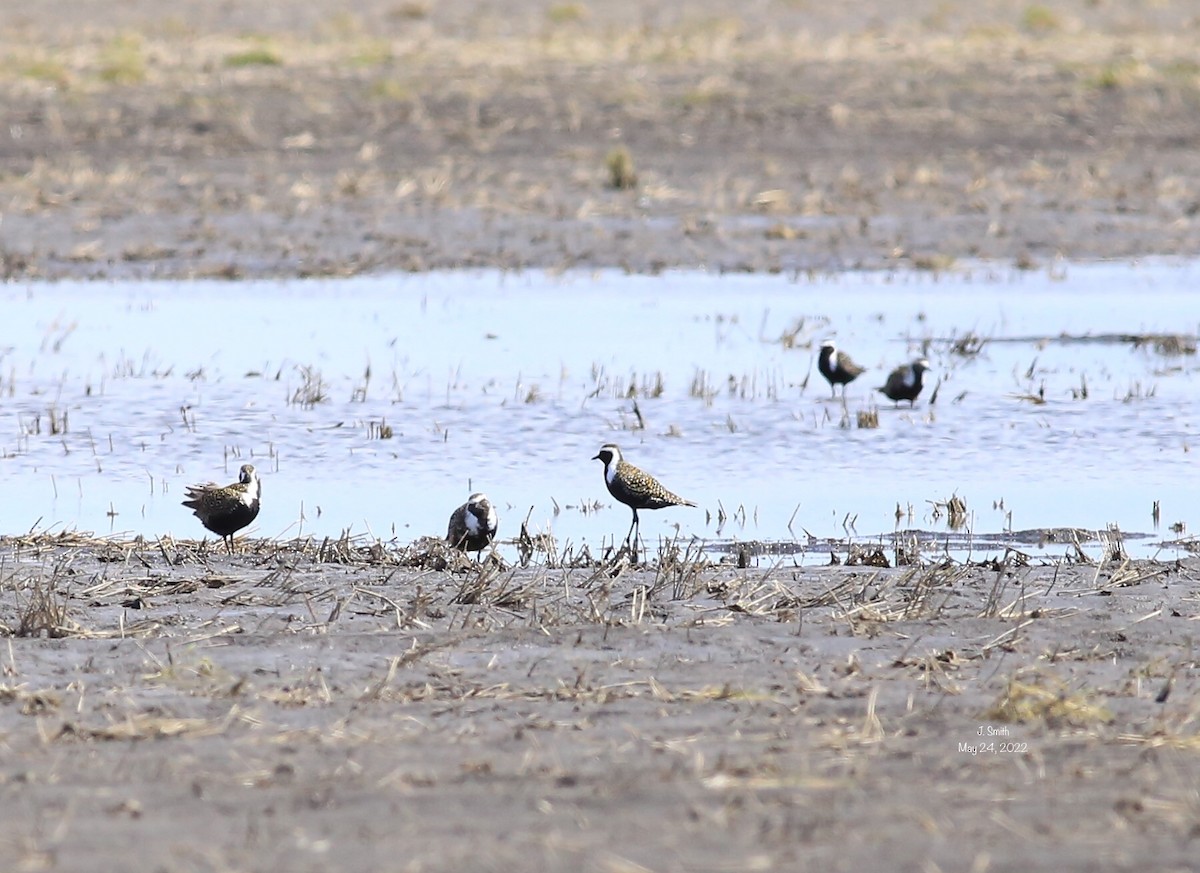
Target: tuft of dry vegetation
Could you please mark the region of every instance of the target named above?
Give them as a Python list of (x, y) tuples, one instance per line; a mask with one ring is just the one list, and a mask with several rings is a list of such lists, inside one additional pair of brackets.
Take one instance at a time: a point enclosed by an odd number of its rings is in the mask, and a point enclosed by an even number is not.
[(233, 68), (260, 66), (279, 66), (283, 64), (283, 58), (278, 52), (265, 45), (261, 45), (229, 54), (224, 59), (225, 66)]
[(314, 367), (309, 365), (297, 366), (296, 371), (300, 377), (300, 384), (294, 388), (289, 396), (289, 403), (307, 409), (329, 400), (328, 387), (320, 371)]
[(627, 147), (619, 146), (610, 150), (605, 157), (605, 164), (609, 187), (618, 190), (629, 190), (637, 187), (638, 177), (635, 169), (632, 155)]
[(83, 629), (70, 617), (65, 600), (58, 592), (58, 583), (61, 575), (67, 568), (62, 565), (56, 565), (48, 576), (41, 573), (25, 580), (15, 575), (6, 577), (0, 590), (11, 591), (14, 595), (17, 616), (15, 624), (7, 630), (10, 634), (17, 637), (41, 637), (56, 639), (85, 634)]
[(1112, 713), (1096, 700), (1098, 694), (1085, 688), (1073, 688), (1053, 675), (1039, 670), (1024, 670), (1010, 678), (1004, 691), (983, 716), (998, 721), (1024, 723), (1042, 723), (1052, 728), (1070, 727), (1077, 728), (1091, 728), (1110, 723), (1113, 719)]

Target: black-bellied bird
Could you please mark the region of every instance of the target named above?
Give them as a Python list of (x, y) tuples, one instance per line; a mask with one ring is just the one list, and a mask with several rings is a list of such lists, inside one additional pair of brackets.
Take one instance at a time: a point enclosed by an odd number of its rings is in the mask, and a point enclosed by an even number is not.
[(694, 502), (683, 498), (666, 489), (653, 477), (623, 459), (620, 448), (612, 443), (603, 445), (594, 459), (603, 461), (605, 482), (610, 493), (615, 499), (631, 508), (633, 517), (625, 542), (636, 542), (636, 533), (639, 529), (638, 509), (659, 509), (671, 506), (696, 506)]
[(843, 398), (845, 395), (845, 386), (854, 380), (866, 370), (853, 361), (847, 353), (838, 350), (833, 340), (827, 340), (821, 344), (818, 360), (818, 370), (829, 383), (831, 388), (831, 393), (836, 397), (836, 385), (843, 385)]
[(481, 557), (483, 549), (490, 545), (496, 534), (498, 526), (498, 517), (492, 505), (484, 493), (472, 493), (465, 504), (454, 510), (449, 521), (446, 541), (453, 547), (463, 551), (477, 551)]
[(233, 534), (252, 523), (260, 511), (261, 483), (252, 464), (245, 464), (240, 467), (238, 481), (226, 486), (219, 486), (214, 483), (208, 483), (186, 487), (182, 505), (192, 510), (205, 528), (221, 537), (231, 554), (233, 550)]
[(926, 359), (922, 358), (907, 364), (899, 366), (890, 373), (884, 385), (876, 389), (897, 405), (901, 400), (908, 400), (911, 408), (923, 387), (923, 374), (931, 368)]

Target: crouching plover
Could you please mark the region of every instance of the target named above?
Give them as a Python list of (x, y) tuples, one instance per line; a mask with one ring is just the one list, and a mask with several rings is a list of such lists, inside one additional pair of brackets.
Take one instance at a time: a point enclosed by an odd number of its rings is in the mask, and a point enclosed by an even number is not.
[(498, 525), (498, 517), (491, 503), (484, 493), (473, 493), (466, 503), (454, 510), (450, 517), (446, 540), (453, 547), (463, 551), (477, 551), (480, 558), (483, 549), (490, 545), (496, 534)]

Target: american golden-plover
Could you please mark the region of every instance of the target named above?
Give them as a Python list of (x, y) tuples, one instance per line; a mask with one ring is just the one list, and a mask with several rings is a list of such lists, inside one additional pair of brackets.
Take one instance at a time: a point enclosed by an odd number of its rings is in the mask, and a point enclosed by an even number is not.
[(830, 339), (821, 344), (818, 360), (818, 369), (822, 376), (829, 382), (833, 396), (836, 396), (836, 385), (843, 385), (843, 398), (845, 395), (845, 386), (864, 372), (865, 368), (857, 364), (844, 352), (837, 350), (835, 343)]
[(462, 551), (477, 551), (480, 557), (483, 549), (490, 545), (496, 535), (498, 524), (498, 517), (492, 505), (484, 493), (475, 493), (470, 495), (466, 503), (454, 510), (450, 517), (446, 539), (451, 546)]
[(189, 486), (185, 490), (186, 499), (181, 504), (192, 510), (205, 528), (221, 537), (231, 554), (233, 550), (233, 534), (252, 523), (260, 511), (261, 483), (252, 464), (243, 464), (240, 469), (238, 481), (226, 486), (219, 486), (213, 483)]
[(931, 368), (926, 359), (922, 358), (907, 364), (899, 366), (890, 373), (884, 385), (876, 389), (897, 405), (901, 400), (908, 400), (911, 408), (923, 387), (923, 374)]
[(621, 451), (617, 445), (609, 443), (602, 446), (594, 458), (603, 461), (605, 482), (610, 493), (615, 499), (631, 508), (633, 517), (626, 541), (636, 543), (636, 533), (639, 529), (638, 509), (659, 509), (671, 506), (696, 506), (694, 502), (683, 498), (666, 489), (653, 477), (623, 459)]

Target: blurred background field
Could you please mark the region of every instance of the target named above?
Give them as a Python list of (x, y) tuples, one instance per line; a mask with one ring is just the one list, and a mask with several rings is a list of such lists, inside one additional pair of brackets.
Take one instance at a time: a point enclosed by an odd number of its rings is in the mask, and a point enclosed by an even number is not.
[(1055, 259), (1193, 253), (1200, 200), (1200, 66), (1194, 50), (1200, 30), (1200, 3), (1047, 2), (832, 4), (770, 0), (746, 3), (356, 2), (339, 4), (91, 2), (9, 4), (0, 10), (0, 85), (8, 116), (0, 137), (1, 271), (10, 276), (186, 276), (343, 275), (383, 269), (610, 266), (645, 272), (667, 267), (771, 270), (898, 266), (943, 270), (964, 258), (992, 258), (1028, 268)]

